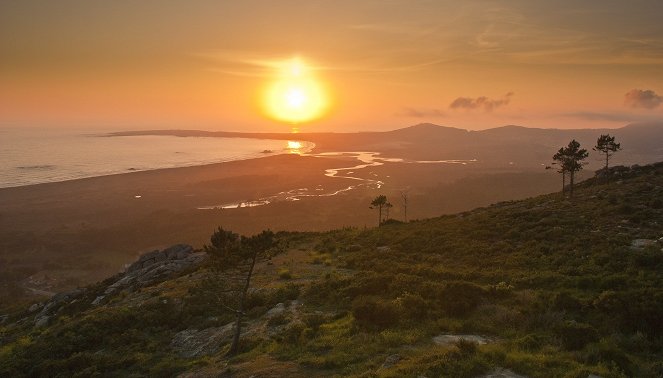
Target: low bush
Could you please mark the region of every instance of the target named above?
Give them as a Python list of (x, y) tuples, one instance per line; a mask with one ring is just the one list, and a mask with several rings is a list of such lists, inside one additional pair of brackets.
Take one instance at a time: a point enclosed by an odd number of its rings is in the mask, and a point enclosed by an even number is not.
[(361, 327), (369, 329), (384, 329), (392, 326), (398, 323), (399, 319), (399, 307), (391, 301), (387, 301), (376, 297), (364, 296), (360, 296), (355, 299), (352, 304), (352, 312), (357, 324)]

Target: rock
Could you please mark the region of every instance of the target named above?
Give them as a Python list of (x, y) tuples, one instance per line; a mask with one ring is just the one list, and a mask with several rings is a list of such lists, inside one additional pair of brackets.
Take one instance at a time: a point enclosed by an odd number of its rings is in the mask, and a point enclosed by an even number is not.
[(35, 312), (44, 306), (43, 305), (42, 303), (36, 303), (32, 305), (31, 305), (28, 310), (30, 313)]
[(267, 318), (272, 318), (278, 316), (280, 316), (284, 314), (286, 310), (284, 303), (279, 303), (277, 304), (265, 314), (266, 319)]
[(142, 255), (138, 260), (127, 267), (126, 271), (118, 276), (117, 280), (108, 286), (104, 291), (104, 295), (108, 295), (126, 289), (134, 289), (148, 285), (161, 279), (166, 278), (175, 273), (196, 265), (203, 261), (207, 256), (205, 252), (194, 253), (191, 246), (181, 244), (177, 244), (161, 251), (155, 250)]
[(381, 246), (376, 248), (377, 251), (383, 253), (389, 252), (391, 250), (389, 246)]
[(602, 378), (604, 377), (597, 375), (593, 374), (589, 374), (587, 378)]
[(461, 340), (473, 342), (482, 345), (492, 342), (492, 340), (483, 337), (478, 335), (463, 335), (443, 334), (438, 336), (433, 337), (433, 342), (438, 345), (452, 345)]
[(176, 333), (171, 342), (171, 346), (182, 358), (191, 358), (214, 354), (218, 351), (224, 342), (228, 342), (232, 338), (234, 327), (234, 322), (221, 327), (213, 327), (202, 330), (189, 329)]
[(0, 315), (0, 324), (3, 324), (8, 320), (9, 316), (10, 315), (4, 314), (6, 315)]
[(381, 368), (386, 369), (390, 368), (396, 365), (402, 358), (399, 354), (394, 354), (387, 357), (381, 367)]
[(631, 242), (631, 247), (639, 249), (654, 245), (656, 244), (656, 241), (651, 239), (636, 239)]
[(105, 297), (103, 294), (102, 296), (98, 296), (93, 300), (91, 304), (95, 306), (98, 306), (102, 302)]
[(353, 252), (358, 251), (362, 249), (362, 246), (358, 244), (353, 244), (348, 246), (347, 245), (346, 251), (351, 252)]
[(527, 376), (519, 375), (508, 369), (496, 368), (496, 369), (485, 375), (480, 376), (477, 378), (528, 378)]
[(35, 327), (41, 328), (39, 327), (44, 327), (48, 324), (50, 320), (50, 316), (47, 315), (41, 316), (38, 315), (35, 319), (35, 324), (34, 322)]

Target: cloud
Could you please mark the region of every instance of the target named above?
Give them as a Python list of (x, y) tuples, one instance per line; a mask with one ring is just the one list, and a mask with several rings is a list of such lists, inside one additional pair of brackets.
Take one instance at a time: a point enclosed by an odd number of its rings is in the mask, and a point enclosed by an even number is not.
[(402, 111), (397, 113), (396, 115), (400, 116), (416, 118), (437, 117), (445, 117), (446, 113), (439, 109), (421, 109), (405, 107)]
[(485, 112), (489, 112), (496, 108), (508, 105), (510, 102), (511, 98), (514, 94), (513, 92), (509, 92), (501, 99), (491, 99), (487, 97), (483, 96), (477, 98), (459, 97), (454, 100), (449, 106), (452, 109), (465, 109), (469, 110), (480, 109), (484, 110)]
[(650, 90), (645, 90), (633, 89), (625, 94), (624, 104), (633, 108), (638, 108), (653, 109), (659, 106), (663, 101), (663, 96), (657, 95), (654, 91)]

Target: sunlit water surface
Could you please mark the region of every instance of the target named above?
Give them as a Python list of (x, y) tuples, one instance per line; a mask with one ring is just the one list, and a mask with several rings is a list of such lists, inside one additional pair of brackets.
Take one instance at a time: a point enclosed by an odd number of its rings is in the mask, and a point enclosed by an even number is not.
[[(277, 154), (290, 153), (293, 149), (288, 147), (288, 141), (238, 138), (155, 136), (118, 136), (108, 137), (100, 133), (92, 134), (79, 131), (24, 129), (0, 129), (0, 187), (11, 187), (92, 177), (164, 168), (184, 167), (255, 158)], [(299, 147), (298, 151), (308, 152), (315, 146), (310, 142), (297, 142)]]

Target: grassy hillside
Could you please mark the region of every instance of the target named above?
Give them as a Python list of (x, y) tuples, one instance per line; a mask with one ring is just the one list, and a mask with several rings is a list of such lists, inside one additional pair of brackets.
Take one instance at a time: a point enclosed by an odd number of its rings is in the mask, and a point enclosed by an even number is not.
[(28, 310), (10, 315), (0, 327), (0, 376), (175, 375), (191, 371), (199, 376), (248, 376), (475, 377), (499, 371), (533, 377), (583, 377), (594, 374), (604, 377), (663, 377), (663, 244), (663, 164), (631, 169), (607, 184), (593, 179), (582, 183), (571, 201), (556, 193), (520, 201), (506, 202), (464, 213), (402, 224), (392, 221), (379, 228), (337, 230), (324, 233), (279, 233), (289, 246), (285, 252), (258, 266), (239, 356), (225, 357), (231, 315), (223, 309), (216, 280), (218, 273), (203, 265), (167, 280), (135, 289), (115, 292), (95, 307), (91, 302), (105, 291), (110, 281), (90, 287), (72, 300), (64, 301), (48, 323), (36, 328), (33, 313)]

